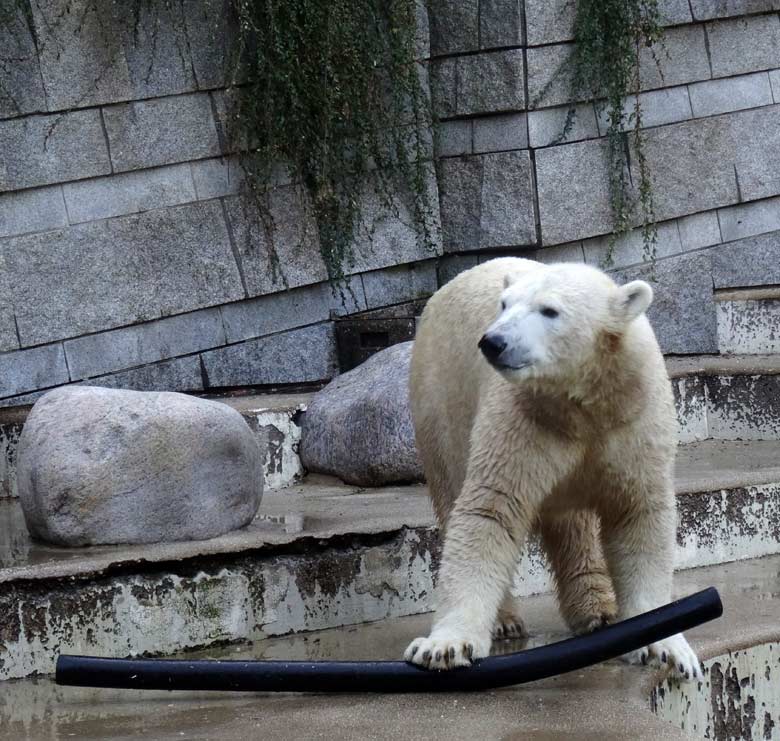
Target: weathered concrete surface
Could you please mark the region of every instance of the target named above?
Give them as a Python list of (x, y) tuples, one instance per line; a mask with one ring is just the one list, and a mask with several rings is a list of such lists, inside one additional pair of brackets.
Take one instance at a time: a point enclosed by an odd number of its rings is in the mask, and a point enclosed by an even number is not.
[(339, 376), (312, 398), (302, 422), (301, 451), (302, 464), (309, 471), (337, 476), (348, 483), (364, 486), (379, 486), (390, 483), (422, 481), (423, 473), (416, 449), (408, 392), (412, 341), (395, 345), (376, 354), (360, 366)]
[(780, 290), (775, 289), (767, 292), (767, 298), (754, 298), (735, 296), (734, 299), (717, 301), (716, 306), (718, 341), (719, 350), (723, 353), (756, 354), (780, 353)]
[(177, 393), (128, 391), (85, 386), (70, 386), (51, 391), (37, 402), (26, 422), (19, 441), (17, 480), (18, 492), (28, 529), (34, 537), (57, 545), (74, 546), (113, 543), (147, 543), (212, 538), (248, 524), (255, 517), (262, 495), (261, 449), (239, 413), (222, 404)]
[(693, 687), (668, 680), (654, 689), (651, 699), (651, 707), (658, 717), (673, 723), (693, 736), (724, 741), (731, 739), (780, 739), (780, 695), (777, 682), (780, 671), (780, 643), (776, 641), (763, 643), (753, 647), (732, 651), (708, 660), (704, 665), (704, 680)]
[[(64, 649), (113, 655), (206, 647), (220, 641), (254, 640), (260, 636), (349, 624), (429, 610), (439, 544), (426, 491), (421, 486), (378, 489), (368, 492), (316, 478), (306, 484), (267, 494), (257, 519), (246, 529), (207, 541), (128, 547), (97, 547), (78, 552), (33, 543), (20, 532), (19, 504), (10, 500), (0, 503), (0, 612), (12, 617), (0, 629), (0, 679), (51, 671), (56, 652)], [(780, 443), (750, 443), (705, 443), (686, 447), (679, 457), (678, 476), (679, 506), (678, 567), (685, 568), (780, 553)], [(551, 590), (550, 574), (534, 540), (525, 550), (513, 589), (520, 597)]]
[[(575, 673), (499, 691), (438, 695), (264, 695), (233, 693), (173, 693), (57, 687), (49, 678), (4, 683), (0, 695), (0, 723), (10, 738), (38, 741), (72, 735), (82, 738), (117, 739), (143, 736), (160, 740), (229, 738), (239, 740), (263, 737), (278, 739), (340, 738), (345, 740), (396, 739), (403, 722), (404, 738), (425, 740), (477, 738), (493, 741), (515, 739), (558, 741), (565, 739), (639, 740), (688, 739), (689, 735), (651, 713), (651, 691), (664, 677), (646, 668), (609, 662)], [(682, 596), (711, 585), (718, 588), (725, 606), (724, 617), (688, 632), (690, 640), (703, 659), (780, 639), (776, 616), (780, 610), (780, 556), (679, 573), (676, 578), (675, 596)], [(367, 660), (396, 659), (411, 639), (429, 629), (429, 616), (387, 620), (354, 628), (262, 640), (250, 645), (203, 651), (200, 657), (228, 659)], [(500, 651), (517, 650), (561, 639), (567, 635), (551, 594), (525, 600), (524, 613), (531, 635), (530, 641), (507, 641), (495, 647)]]

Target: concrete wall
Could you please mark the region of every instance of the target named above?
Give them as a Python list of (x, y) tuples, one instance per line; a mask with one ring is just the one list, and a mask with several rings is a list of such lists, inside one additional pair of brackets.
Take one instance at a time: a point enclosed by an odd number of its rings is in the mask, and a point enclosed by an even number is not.
[[(570, 51), (574, 3), (569, 0), (429, 0), (429, 18), (421, 14), (422, 58), (430, 35), (430, 77), (434, 108), (442, 120), (436, 135), (437, 170), (429, 185), (440, 206), (443, 259), (419, 245), (406, 219), (379, 218), (367, 195), (365, 211), (376, 230), (372, 241), (361, 236), (346, 303), (326, 286), (314, 228), (298, 207), (292, 185), (281, 183), (274, 195), (275, 240), (282, 276), (273, 270), (271, 248), (240, 191), (240, 171), (224, 140), (227, 41), (233, 33), (225, 0), (150, 2), (137, 21), (122, 4), (82, 0), (28, 0), (29, 11), (0, 26), (0, 406), (32, 402), (42, 390), (73, 381), (134, 388), (204, 391), (230, 386), (309, 383), (336, 373), (333, 317), (423, 298), (458, 271), (501, 253), (600, 264), (606, 256), (610, 217), (604, 156), (604, 124), (591, 103), (579, 104), (576, 125), (565, 143), (554, 144), (569, 106), (566, 80), (557, 80), (541, 103), (535, 100)], [(780, 285), (780, 3), (776, 0), (660, 0), (668, 30), (658, 69), (648, 58), (642, 68), (644, 118), (659, 219), (658, 261), (654, 276), (642, 260), (641, 238), (631, 233), (618, 244), (613, 268), (619, 278), (655, 277), (657, 296), (651, 315), (666, 353), (716, 353), (718, 325), (713, 290)]]
[[(780, 2), (769, 0), (659, 0), (666, 29), (665, 46), (657, 51), (660, 71), (648, 53), (641, 66), (641, 102), (659, 226), (655, 275), (642, 261), (642, 236), (632, 232), (616, 245), (613, 268), (620, 280), (654, 276), (657, 297), (650, 313), (665, 353), (707, 353), (718, 352), (716, 307), (712, 290), (780, 284)], [(591, 103), (578, 104), (576, 123), (567, 141), (557, 144), (571, 100), (565, 72), (557, 77), (544, 98), (538, 97), (570, 53), (575, 2), (565, 0), (432, 0), (430, 11), (432, 65), (431, 80), (436, 110), (442, 119), (437, 140), (443, 242), (446, 255), (439, 269), (442, 280), (496, 254), (517, 254), (545, 260), (570, 260), (602, 265), (606, 256), (611, 220), (605, 160), (605, 122)]]
[[(316, 242), (316, 230), (301, 210), (292, 185), (282, 182), (272, 197), (279, 271), (272, 269), (272, 250), (250, 204), (240, 195), (241, 173), (224, 137), (228, 42), (235, 35), (226, 0), (146, 2), (137, 21), (127, 4), (87, 0), (28, 0), (29, 15), (19, 12), (0, 21), (0, 406), (32, 402), (43, 389), (74, 381), (121, 387), (199, 391), (235, 385), (300, 384), (329, 378), (336, 371), (332, 317), (419, 298), (436, 290), (435, 252), (419, 245), (408, 220), (379, 216), (369, 194), (363, 200), (373, 239), (360, 235), (346, 301), (330, 292)], [(429, 181), (436, 204), (435, 176)], [(4, 13), (16, 4), (3, 2)]]

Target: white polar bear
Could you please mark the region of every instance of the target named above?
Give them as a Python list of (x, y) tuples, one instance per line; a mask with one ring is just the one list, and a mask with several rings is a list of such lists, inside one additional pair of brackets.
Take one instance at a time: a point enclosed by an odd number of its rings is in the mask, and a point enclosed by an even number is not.
[[(614, 619), (625, 619), (670, 601), (676, 528), (673, 465), (677, 441), (676, 415), (664, 361), (644, 312), (652, 300), (651, 286), (639, 280), (620, 287), (601, 271), (581, 264), (547, 265), (519, 258), (500, 258), (464, 272), (436, 293), (425, 309), (414, 346), (411, 371), (411, 402), (417, 440), (433, 502), (444, 536), (435, 619), (430, 636), (415, 639), (405, 652), (405, 660), (434, 669), (457, 667), (489, 654), (492, 638), (523, 633), (519, 601), (510, 594), (511, 580), (528, 533), (537, 531), (554, 573), (561, 612), (574, 632), (589, 632)], [(681, 677), (700, 677), (700, 664), (683, 635), (675, 635), (625, 657), (633, 661), (669, 664)]]

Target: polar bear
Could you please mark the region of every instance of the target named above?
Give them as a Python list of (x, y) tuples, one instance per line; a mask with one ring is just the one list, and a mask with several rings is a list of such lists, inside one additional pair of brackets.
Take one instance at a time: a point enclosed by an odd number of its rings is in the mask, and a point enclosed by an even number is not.
[[(670, 601), (677, 520), (672, 472), (677, 441), (676, 416), (666, 366), (645, 313), (653, 297), (649, 284), (638, 280), (619, 287), (604, 272), (582, 264), (544, 264), (520, 258), (498, 258), (462, 273), (432, 296), (423, 314), (413, 349), (410, 388), (416, 439), (444, 540), (434, 621), (430, 635), (413, 640), (403, 658), (434, 670), (469, 665), (472, 659), (488, 655), (492, 638), (522, 634), (522, 604), (508, 590), (528, 533), (537, 532), (552, 568), (562, 615), (574, 633), (589, 632), (614, 619), (625, 619)], [(681, 678), (701, 677), (699, 661), (681, 633), (624, 657), (633, 662), (668, 664)]]

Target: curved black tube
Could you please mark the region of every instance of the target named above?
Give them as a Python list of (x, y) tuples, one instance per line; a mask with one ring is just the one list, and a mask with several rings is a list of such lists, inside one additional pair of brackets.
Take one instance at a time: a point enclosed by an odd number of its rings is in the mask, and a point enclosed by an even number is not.
[(713, 587), (587, 635), (516, 653), (486, 658), (475, 662), (472, 667), (443, 672), (425, 670), (401, 661), (286, 662), (282, 661), (161, 660), (153, 659), (130, 660), (61, 655), (56, 662), (56, 683), (62, 685), (138, 689), (309, 692), (376, 692), (389, 693), (481, 690), (523, 683), (575, 670), (613, 658), (719, 617), (722, 613), (721, 599)]

